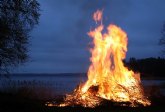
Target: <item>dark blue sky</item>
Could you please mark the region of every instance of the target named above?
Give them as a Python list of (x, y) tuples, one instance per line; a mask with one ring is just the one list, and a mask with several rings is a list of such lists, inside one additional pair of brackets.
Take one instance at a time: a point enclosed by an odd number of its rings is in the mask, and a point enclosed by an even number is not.
[(128, 45), (127, 60), (131, 57), (141, 58), (161, 56), (160, 51), (161, 47), (157, 45), (161, 35), (160, 31), (165, 20), (165, 13), (164, 15), (165, 7), (165, 0), (39, 0), (41, 7), (41, 13), (40, 22), (31, 33), (30, 45), (29, 52), (30, 57), (30, 61), (16, 69), (15, 72), (22, 73), (64, 73), (71, 72), (69, 73), (82, 72), (86, 72), (90, 63), (89, 60), (90, 55), (89, 50), (89, 46), (91, 39), (87, 36), (87, 32), (92, 28), (94, 28), (95, 24), (92, 19), (92, 13), (98, 9), (103, 9), (104, 19), (104, 24), (108, 25), (110, 22), (119, 26), (128, 33)]

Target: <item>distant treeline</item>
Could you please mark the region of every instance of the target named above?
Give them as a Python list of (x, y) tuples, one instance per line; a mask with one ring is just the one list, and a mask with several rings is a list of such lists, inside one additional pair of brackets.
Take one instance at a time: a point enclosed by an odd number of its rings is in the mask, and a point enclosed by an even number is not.
[(134, 58), (130, 58), (128, 62), (125, 62), (126, 66), (130, 69), (136, 72), (140, 72), (142, 77), (165, 77), (165, 59), (163, 58), (157, 57), (159, 58), (154, 58), (150, 57), (152, 58), (138, 59)]

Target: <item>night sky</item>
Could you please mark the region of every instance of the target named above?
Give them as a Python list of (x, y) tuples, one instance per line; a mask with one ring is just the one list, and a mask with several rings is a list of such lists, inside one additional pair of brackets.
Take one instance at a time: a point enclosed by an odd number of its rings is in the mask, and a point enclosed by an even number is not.
[(159, 40), (161, 36), (161, 31), (163, 24), (165, 21), (165, 0), (39, 0), (41, 7), (41, 14), (40, 21), (39, 25), (35, 27), (31, 33), (29, 52), (30, 57), (30, 61), (14, 70), (17, 73), (78, 73), (87, 71), (90, 63), (89, 59), (90, 55), (89, 50), (89, 44), (93, 41), (88, 37), (87, 33), (89, 30), (95, 27), (95, 23), (92, 19), (92, 14), (98, 9), (103, 9), (104, 21), (102, 22), (106, 25), (111, 23), (115, 24), (121, 27), (128, 35), (128, 45), (127, 60), (131, 57), (142, 58), (152, 57), (156, 57), (161, 56), (160, 52), (161, 48), (158, 44)]

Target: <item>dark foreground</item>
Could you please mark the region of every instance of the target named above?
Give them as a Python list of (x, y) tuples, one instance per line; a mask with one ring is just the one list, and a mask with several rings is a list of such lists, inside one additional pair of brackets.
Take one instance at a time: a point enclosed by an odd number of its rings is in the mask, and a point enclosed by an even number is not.
[(159, 96), (153, 97), (151, 101), (152, 101), (152, 105), (148, 107), (123, 107), (111, 106), (113, 107), (108, 106), (104, 106), (93, 108), (74, 107), (49, 107), (45, 106), (45, 102), (47, 101), (41, 100), (34, 100), (34, 98), (28, 98), (28, 97), (17, 94), (16, 95), (12, 94), (0, 93), (0, 112), (165, 112), (165, 96)]

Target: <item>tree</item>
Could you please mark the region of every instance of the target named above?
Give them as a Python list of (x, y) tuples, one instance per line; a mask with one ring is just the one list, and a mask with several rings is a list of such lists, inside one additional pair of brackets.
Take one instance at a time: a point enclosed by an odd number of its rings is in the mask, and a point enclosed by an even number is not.
[(162, 51), (164, 55), (165, 53), (165, 24), (164, 22), (163, 27), (161, 33), (162, 33), (162, 37), (160, 38), (159, 43), (162, 47), (163, 45), (163, 47)]
[(28, 49), (29, 37), (29, 32), (33, 29), (36, 24), (38, 24), (40, 7), (39, 3), (35, 0), (1, 0), (0, 3), (0, 74), (4, 74), (9, 72), (10, 67), (18, 66), (19, 65), (27, 61), (28, 59)]

